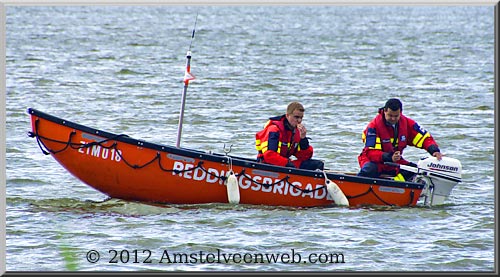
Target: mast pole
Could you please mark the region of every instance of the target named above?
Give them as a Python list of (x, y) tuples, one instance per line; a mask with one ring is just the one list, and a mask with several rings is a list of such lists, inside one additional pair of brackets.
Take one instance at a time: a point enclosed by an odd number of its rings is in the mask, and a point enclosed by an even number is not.
[(177, 136), (176, 147), (179, 148), (180, 146), (180, 142), (181, 138), (183, 121), (187, 90), (189, 83), (190, 80), (194, 80), (196, 78), (190, 73), (191, 51), (191, 46), (194, 38), (198, 14), (197, 15), (195, 21), (194, 27), (192, 33), (191, 41), (186, 56), (186, 66), (184, 78), (184, 86), (181, 100), (181, 104), (179, 120), (178, 127)]
[(179, 119), (177, 135), (176, 147), (179, 148), (180, 144), (182, 129), (184, 113), (186, 97), (187, 89), (189, 84), (189, 80), (191, 79), (190, 69), (191, 51), (188, 51), (186, 55), (186, 60), (187, 58), (186, 65), (186, 72), (184, 78), (184, 86), (181, 101), (180, 115)]

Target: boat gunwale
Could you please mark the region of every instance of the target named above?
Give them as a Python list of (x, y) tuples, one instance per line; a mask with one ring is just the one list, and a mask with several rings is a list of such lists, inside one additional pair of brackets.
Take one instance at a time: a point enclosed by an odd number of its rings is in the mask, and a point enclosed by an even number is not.
[[(241, 166), (241, 167), (289, 174), (306, 176), (318, 178), (324, 178), (323, 171), (309, 170), (277, 166), (258, 162), (255, 160), (247, 158), (217, 153), (210, 153), (194, 149), (179, 147), (181, 148), (155, 143), (149, 142), (131, 137), (125, 134), (118, 135), (114, 133), (104, 131), (77, 123), (51, 115), (33, 108), (28, 108), (28, 114), (50, 121), (57, 124), (102, 137), (124, 143), (139, 146), (157, 151), (179, 155), (213, 162), (228, 163), (230, 158), (233, 166)], [(358, 176), (335, 172), (335, 173), (325, 171), (329, 180), (336, 180), (380, 186), (384, 186), (419, 190), (423, 189), (424, 184), (409, 182), (404, 182), (387, 179)]]

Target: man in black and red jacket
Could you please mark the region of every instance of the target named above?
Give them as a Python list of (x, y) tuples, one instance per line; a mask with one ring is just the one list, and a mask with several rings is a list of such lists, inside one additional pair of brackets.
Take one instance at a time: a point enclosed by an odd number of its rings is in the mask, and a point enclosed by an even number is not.
[(385, 162), (396, 163), (404, 165), (417, 166), (416, 164), (408, 161), (403, 158), (403, 150), (408, 146), (413, 146), (424, 150), (441, 161), (442, 155), (438, 145), (429, 132), (424, 129), (415, 121), (402, 114), (403, 109), (401, 101), (393, 97), (387, 101), (384, 107), (379, 109), (377, 116), (369, 123), (363, 132), (362, 139), (365, 145), (361, 153), (358, 157), (358, 161), (361, 168), (358, 176), (378, 177), (382, 174), (386, 174), (396, 176), (395, 180), (405, 181), (411, 178), (414, 174), (410, 172), (402, 170), (392, 165), (384, 164)]
[[(302, 122), (305, 110), (302, 104), (298, 102), (293, 102), (288, 105), (286, 114), (279, 116), (270, 118), (265, 125), (264, 129), (260, 131), (256, 134), (256, 148), (258, 152), (257, 159), (262, 162), (275, 165), (282, 166), (314, 170), (318, 169), (323, 170), (324, 166), (323, 161), (311, 159), (313, 155), (313, 148), (309, 143), (307, 136), (306, 138), (307, 131)], [(293, 155), (296, 159), (290, 159)]]

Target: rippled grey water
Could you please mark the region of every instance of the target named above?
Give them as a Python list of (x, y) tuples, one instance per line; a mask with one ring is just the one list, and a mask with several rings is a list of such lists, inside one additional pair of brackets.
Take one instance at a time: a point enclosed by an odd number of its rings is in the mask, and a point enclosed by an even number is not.
[[(185, 271), (243, 270), (298, 271), (494, 271), (495, 207), (494, 176), (494, 8), (486, 6), (427, 7), (301, 6), (174, 6), (60, 7), (7, 7), (6, 182), (6, 267), (8, 271), (50, 271), (73, 270), (98, 271)], [(463, 166), (463, 182), (457, 186), (444, 206), (429, 208), (326, 208), (297, 209), (222, 204), (155, 206), (111, 200), (75, 179), (50, 157), (43, 155), (34, 140), (25, 135), (31, 126), (25, 109), (32, 107), (92, 127), (157, 143), (175, 145), (186, 53), (197, 12), (198, 20), (192, 48), (192, 71), (197, 78), (189, 86), (181, 145), (189, 148), (222, 152), (224, 143), (233, 145), (231, 154), (249, 157), (255, 156), (253, 137), (268, 117), (283, 113), (288, 101), (299, 100), (306, 105), (305, 121), (317, 158), (324, 159), (329, 169), (358, 171), (356, 157), (362, 147), (361, 131), (389, 97), (400, 97), (404, 103), (404, 113), (415, 119), (433, 134), (446, 155), (460, 160)], [(344, 254), (344, 263), (288, 263), (284, 262), (248, 263), (234, 261), (227, 263), (167, 263), (164, 253), (241, 254), (301, 253), (303, 259), (312, 254)], [(406, 158), (416, 161), (427, 154), (419, 150), (407, 149)], [(87, 262), (86, 255), (91, 249), (99, 251), (102, 259), (96, 263)], [(123, 259), (111, 264), (113, 250)], [(144, 263), (148, 253), (149, 249), (152, 263)], [(134, 264), (134, 249), (138, 259)]]

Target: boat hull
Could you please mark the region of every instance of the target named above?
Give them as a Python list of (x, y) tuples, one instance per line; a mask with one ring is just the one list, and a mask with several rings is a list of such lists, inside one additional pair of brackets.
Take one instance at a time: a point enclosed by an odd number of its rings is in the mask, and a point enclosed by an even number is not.
[(31, 119), (31, 136), (35, 138), (43, 151), (50, 155), (70, 173), (89, 186), (112, 198), (152, 203), (179, 204), (229, 203), (225, 182), (228, 172), (232, 169), (237, 178), (240, 198), (239, 204), (304, 207), (329, 206), (335, 205), (325, 186), (326, 178), (336, 183), (348, 199), (350, 206), (375, 205), (394, 206), (415, 206), (423, 189), (423, 184), (361, 177), (347, 174), (286, 168), (259, 163), (251, 159), (174, 147), (146, 142), (123, 135), (118, 135), (91, 128), (75, 123), (32, 109), (28, 109)]

